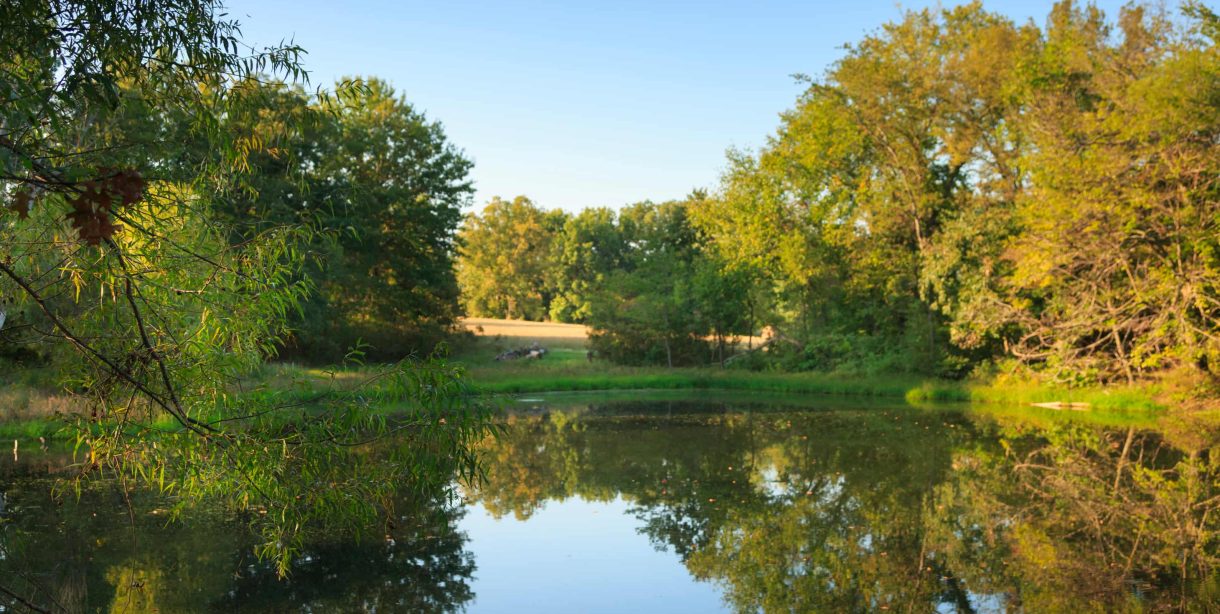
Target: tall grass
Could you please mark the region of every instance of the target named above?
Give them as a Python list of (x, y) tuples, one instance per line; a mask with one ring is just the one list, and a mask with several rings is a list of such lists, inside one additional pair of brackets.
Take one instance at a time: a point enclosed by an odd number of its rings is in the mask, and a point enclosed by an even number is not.
[(485, 393), (514, 393), (642, 389), (706, 389), (751, 390), (790, 393), (892, 397), (899, 398), (919, 382), (902, 378), (847, 379), (821, 375), (760, 373), (703, 369), (633, 369), (597, 373), (555, 370), (532, 373), (516, 371), (472, 371), (476, 389)]
[(1031, 381), (982, 381), (966, 382), (926, 379), (908, 376), (850, 376), (833, 374), (756, 372), (707, 368), (657, 368), (608, 366), (603, 362), (587, 363), (582, 355), (580, 360), (567, 358), (551, 361), (549, 357), (530, 363), (484, 363), (469, 370), (478, 391), (491, 394), (509, 394), (574, 391), (714, 389), (767, 391), (776, 393), (857, 396), (902, 399), (911, 404), (957, 402), (1020, 405), (1036, 403), (1060, 403), (1087, 404), (1090, 409), (1125, 412), (1155, 412), (1165, 408), (1156, 399), (1156, 387), (1115, 387), (1071, 388), (1046, 385)]
[(16, 422), (41, 419), (82, 411), (83, 405), (80, 398), (61, 388), (56, 373), (51, 369), (35, 367), (16, 367), (8, 363), (0, 363), (0, 367), (6, 371), (0, 378), (0, 422)]

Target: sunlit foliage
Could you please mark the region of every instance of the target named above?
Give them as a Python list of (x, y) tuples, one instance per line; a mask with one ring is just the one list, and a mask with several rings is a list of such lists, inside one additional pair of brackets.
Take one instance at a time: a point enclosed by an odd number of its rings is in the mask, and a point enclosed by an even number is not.
[[(263, 394), (242, 390), (240, 380), (273, 354), (316, 285), (302, 270), (323, 229), (296, 219), (249, 228), (231, 217), (231, 186), (263, 158), (278, 155), (272, 141), (230, 130), (230, 120), (266, 107), (259, 76), (303, 78), (293, 45), (252, 52), (240, 42), (238, 24), (223, 14), (219, 2), (35, 1), (4, 2), (0, 19), (0, 199), (0, 308), (6, 315), (0, 346), (33, 348), (65, 389), (84, 400), (85, 412), (68, 417), (76, 436), (75, 486), (97, 474), (149, 486), (174, 498), (176, 512), (218, 503), (245, 515), (258, 538), (258, 552), (285, 574), (307, 536), (319, 531), (364, 531), (392, 512), (395, 492), (430, 500), (445, 492), (454, 473), (469, 474), (475, 465), (466, 443), (484, 434), (485, 411), (472, 401), (458, 367), (405, 362), (367, 371), (372, 392), (325, 377), (307, 390)], [(341, 88), (340, 96), (317, 92), (320, 105), (362, 95), (361, 104), (343, 108), (355, 125), (374, 128), (361, 114), (387, 113), (407, 122), (399, 131), (435, 129), (411, 115), (390, 92), (374, 83), (370, 88)], [(368, 443), (393, 431), (398, 444), (370, 457)], [(373, 409), (392, 404), (402, 407), (396, 419)]]
[(976, 3), (953, 8), (917, 10), (863, 38), (807, 89), (761, 153), (733, 153), (720, 191), (693, 215), (730, 262), (757, 267), (778, 308), (770, 317), (803, 347), (790, 363), (812, 369), (859, 363), (851, 348), (866, 348), (887, 369), (957, 376), (987, 357), (1010, 355), (1070, 382), (1132, 380), (1184, 364), (1212, 373), (1217, 339), (1217, 159), (1217, 17), (1202, 5), (1187, 3), (1180, 18), (1141, 5), (1124, 8), (1113, 22), (1095, 8), (1059, 2), (1043, 27), (1016, 24)]

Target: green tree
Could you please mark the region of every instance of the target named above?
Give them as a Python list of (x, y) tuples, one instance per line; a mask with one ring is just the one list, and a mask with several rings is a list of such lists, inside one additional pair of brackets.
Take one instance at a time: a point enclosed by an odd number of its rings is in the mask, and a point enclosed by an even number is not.
[(800, 348), (791, 364), (804, 368), (839, 369), (860, 367), (959, 376), (980, 360), (1008, 353), (1058, 376), (1075, 380), (1135, 378), (1186, 363), (1213, 370), (1217, 324), (1214, 238), (1216, 157), (1210, 154), (1215, 127), (1216, 16), (1199, 4), (1186, 4), (1187, 19), (1176, 23), (1167, 16), (1135, 5), (1120, 12), (1116, 29), (1099, 10), (1061, 2), (1053, 10), (1046, 29), (1017, 25), (973, 3), (951, 9), (910, 12), (856, 44), (804, 93), (757, 157), (733, 151), (720, 191), (695, 209), (692, 216), (730, 266), (754, 268), (759, 290), (770, 294), (776, 307), (769, 317)]
[[(88, 401), (88, 413), (74, 417), (83, 478), (101, 472), (172, 493), (183, 507), (213, 501), (246, 515), (259, 537), (258, 552), (285, 573), (308, 533), (366, 527), (393, 511), (393, 491), (429, 498), (448, 488), (453, 473), (474, 470), (467, 444), (483, 433), (485, 415), (469, 401), (460, 372), (451, 366), (398, 364), (383, 373), (387, 385), (365, 395), (338, 388), (308, 400), (313, 409), (302, 413), (300, 398), (281, 398), (272, 393), (235, 395), (236, 381), (271, 354), (311, 287), (301, 271), (303, 253), (316, 234), (308, 225), (272, 225), (234, 244), (236, 229), (219, 214), (232, 175), (248, 167), (250, 153), (267, 150), (256, 140), (234, 138), (223, 126), (225, 118), (261, 102), (246, 80), (261, 73), (301, 77), (294, 46), (242, 55), (236, 22), (224, 17), (219, 2), (129, 1), (47, 3), (35, 0), (3, 3), (0, 14), (0, 97), (8, 101), (0, 111), (0, 193), (8, 206), (0, 210), (0, 308), (15, 316), (0, 342), (47, 348), (67, 387)], [(392, 424), (368, 411), (370, 402), (408, 403), (405, 421)], [(366, 442), (394, 428), (405, 436), (375, 457), (368, 456)], [(218, 155), (194, 157), (202, 146)]]
[(711, 359), (723, 363), (728, 357), (730, 340), (738, 336), (750, 336), (754, 334), (754, 322), (758, 308), (754, 302), (758, 297), (753, 291), (754, 282), (753, 271), (744, 267), (729, 267), (717, 257), (702, 253), (694, 262), (691, 277), (692, 290), (696, 313), (705, 325), (713, 345)]
[(619, 232), (626, 249), (622, 266), (607, 275), (590, 304), (589, 324), (595, 329), (591, 339), (592, 346), (599, 354), (617, 362), (641, 364), (704, 364), (724, 357), (726, 336), (744, 332), (747, 293), (742, 290), (742, 281), (703, 253), (703, 239), (689, 220), (690, 201), (672, 201), (659, 204), (644, 202), (624, 208), (619, 214)]
[(692, 263), (668, 251), (653, 255), (630, 271), (619, 270), (612, 273), (593, 302), (589, 324), (595, 328), (589, 340), (591, 347), (601, 356), (622, 364), (663, 364), (671, 367), (684, 364), (700, 364), (707, 361), (706, 328), (695, 312), (695, 297), (692, 279), (695, 273)]
[(282, 85), (248, 84), (262, 93), (262, 103), (226, 117), (225, 127), (243, 141), (261, 146), (247, 157), (248, 172), (237, 178), (221, 211), (241, 230), (235, 242), (276, 224), (304, 224), (318, 231), (318, 239), (310, 247), (313, 258), (307, 274), (317, 288), (304, 303), (303, 314), (287, 342), (289, 354), (335, 361), (360, 339), (377, 341), (367, 352), (383, 357), (400, 357), (415, 351), (425, 352), (451, 328), (457, 311), (457, 286), (453, 271), (455, 231), (472, 189), (467, 176), (472, 164), (446, 140), (441, 124), (428, 120), (382, 80), (350, 79), (336, 85), (342, 96), (318, 100)]
[(1016, 202), (1020, 233), (1009, 246), (1013, 272), (1006, 278), (1000, 317), (1021, 327), (1013, 351), (1027, 361), (1046, 364), (1064, 377), (1133, 380), (1145, 374), (1180, 365), (1193, 365), (1215, 374), (1220, 344), (1220, 263), (1217, 240), (1220, 218), (1220, 160), (1214, 152), (1220, 133), (1220, 53), (1217, 49), (1216, 16), (1195, 4), (1187, 28), (1176, 28), (1167, 16), (1134, 6), (1119, 14), (1117, 37), (1099, 12), (1063, 3), (1052, 12), (1039, 54), (1025, 114), (1020, 117), (1031, 140), (1020, 161), (1029, 171), (1029, 185)]
[(584, 322), (591, 316), (593, 296), (604, 284), (608, 275), (626, 266), (628, 246), (618, 225), (615, 212), (607, 208), (589, 208), (571, 216), (554, 239), (553, 260), (549, 268), (555, 295), (548, 310), (551, 319), (564, 322)]
[(459, 258), (457, 262), (457, 278), (461, 289), (462, 303), (468, 316), (522, 319), (539, 321), (546, 318), (553, 298), (552, 251), (555, 238), (568, 217), (560, 211), (546, 212), (522, 195), (510, 202), (495, 198), (485, 207), (480, 215), (468, 214), (459, 234)]

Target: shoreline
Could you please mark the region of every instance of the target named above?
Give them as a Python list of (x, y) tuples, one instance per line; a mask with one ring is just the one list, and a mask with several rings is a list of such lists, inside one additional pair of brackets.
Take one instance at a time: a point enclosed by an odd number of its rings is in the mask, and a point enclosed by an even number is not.
[(1059, 404), (1078, 409), (1147, 413), (1163, 412), (1167, 407), (1156, 400), (1157, 391), (1154, 386), (1063, 388), (1026, 382), (1007, 384), (950, 381), (900, 376), (866, 376), (850, 377), (808, 373), (765, 373), (701, 369), (636, 368), (629, 371), (612, 371), (601, 373), (570, 373), (478, 370), (471, 372), (473, 388), (482, 394), (518, 394), (599, 391), (704, 390), (751, 391), (787, 394), (900, 399), (909, 403), (934, 403), (943, 402), (1008, 404), (1012, 405)]
[[(568, 393), (673, 393), (711, 391), (779, 397), (789, 396), (892, 401), (913, 406), (943, 404), (974, 404), (1020, 408), (1031, 413), (1110, 414), (1152, 418), (1173, 414), (1158, 398), (1160, 391), (1154, 386), (1063, 388), (1027, 382), (992, 383), (940, 380), (903, 376), (847, 376), (812, 373), (784, 373), (729, 370), (712, 368), (621, 367), (572, 361), (473, 367), (460, 357), (454, 361), (465, 364), (472, 392), (489, 396)], [(66, 431), (62, 415), (16, 417), (0, 421), (0, 440), (60, 439)], [(271, 386), (263, 392), (299, 394), (307, 391), (276, 390), (275, 379), (286, 374), (309, 378), (311, 368), (281, 363), (262, 375)]]

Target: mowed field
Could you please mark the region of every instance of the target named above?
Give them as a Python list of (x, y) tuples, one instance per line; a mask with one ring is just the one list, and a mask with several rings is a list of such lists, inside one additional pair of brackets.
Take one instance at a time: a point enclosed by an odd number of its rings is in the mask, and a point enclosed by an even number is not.
[[(507, 349), (527, 346), (535, 342), (549, 349), (563, 348), (568, 349), (586, 349), (590, 330), (586, 325), (548, 322), (540, 322), (487, 318), (463, 318), (459, 321), (469, 331), (482, 338), (481, 341), (492, 343)], [(770, 338), (770, 334), (764, 332), (764, 336), (750, 336), (733, 337), (730, 342), (740, 350), (756, 347)]]
[(588, 338), (588, 329), (585, 325), (486, 318), (464, 318), (460, 321), (464, 327), (482, 340), (507, 349), (527, 346), (536, 343), (549, 349), (563, 348), (585, 350)]

